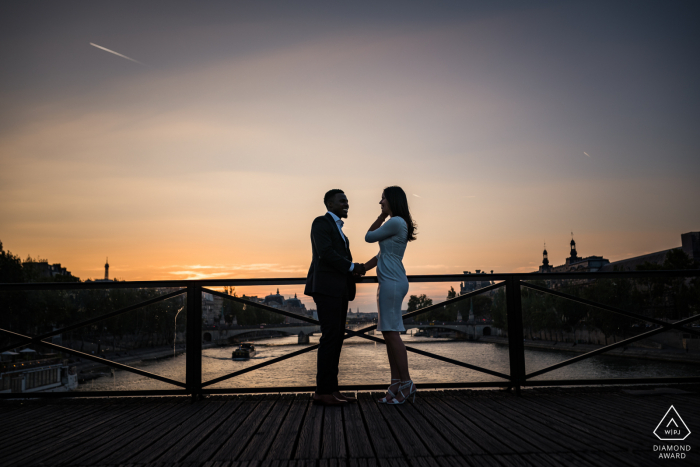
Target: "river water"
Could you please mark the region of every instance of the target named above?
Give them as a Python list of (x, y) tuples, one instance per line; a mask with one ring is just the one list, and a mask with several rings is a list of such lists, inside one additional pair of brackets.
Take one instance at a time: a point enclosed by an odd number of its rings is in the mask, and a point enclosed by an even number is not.
[[(636, 359), (603, 355), (590, 358), (540, 376), (536, 380), (559, 379), (583, 379), (700, 376), (700, 366), (692, 364)], [(221, 382), (208, 387), (215, 388), (235, 388), (315, 386), (316, 349), (309, 352)], [(403, 335), (405, 345), (509, 375), (508, 346), (501, 344), (472, 342)], [(385, 345), (355, 337), (345, 341), (341, 355), (339, 384), (388, 384), (390, 377)], [(223, 347), (203, 349), (202, 380), (207, 381), (286, 354), (303, 349), (307, 345), (297, 345), (297, 336), (256, 340), (257, 355), (247, 361), (232, 361), (231, 354), (234, 347)], [(412, 378), (418, 386), (430, 387), (430, 383), (504, 381), (500, 378), (409, 352), (409, 365)], [(172, 385), (124, 371), (115, 371), (112, 376), (104, 376), (81, 385), (78, 390), (121, 390), (178, 389)], [(144, 362), (132, 366), (179, 381), (185, 382), (185, 355), (153, 362)], [(564, 351), (525, 349), (526, 371), (531, 372), (571, 358), (577, 354)], [(310, 337), (310, 345), (318, 343), (319, 335)]]

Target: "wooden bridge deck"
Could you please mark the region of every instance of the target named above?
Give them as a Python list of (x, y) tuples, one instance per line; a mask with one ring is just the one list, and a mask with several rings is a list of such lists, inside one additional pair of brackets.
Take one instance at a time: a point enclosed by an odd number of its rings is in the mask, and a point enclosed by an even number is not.
[(309, 394), (212, 397), (192, 403), (185, 398), (127, 398), (0, 402), (0, 465), (5, 467), (38, 465), (95, 466), (328, 467), (547, 466), (641, 466), (662, 464), (652, 446), (660, 443), (652, 433), (670, 406), (674, 405), (692, 433), (683, 443), (692, 447), (682, 465), (700, 465), (700, 386), (684, 387), (693, 393), (633, 396), (618, 388), (556, 389), (526, 390), (521, 398), (503, 391), (422, 391), (414, 404), (391, 407), (375, 403), (376, 394), (359, 393), (359, 403), (343, 408), (328, 408), (312, 405)]

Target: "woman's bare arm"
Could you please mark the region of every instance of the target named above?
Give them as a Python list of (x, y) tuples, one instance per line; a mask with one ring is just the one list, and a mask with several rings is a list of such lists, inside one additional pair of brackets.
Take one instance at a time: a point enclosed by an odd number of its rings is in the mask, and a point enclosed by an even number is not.
[(380, 214), (379, 216), (370, 227), (368, 231), (374, 231), (378, 229), (381, 226), (388, 216), (384, 214)]
[(364, 264), (366, 272), (376, 267), (377, 263), (377, 258), (376, 256), (372, 258), (368, 261), (368, 262)]

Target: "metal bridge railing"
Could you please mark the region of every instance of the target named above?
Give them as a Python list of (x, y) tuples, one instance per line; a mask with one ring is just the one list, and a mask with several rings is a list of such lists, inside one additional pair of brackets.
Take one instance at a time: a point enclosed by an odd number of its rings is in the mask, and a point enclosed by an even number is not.
[[(269, 312), (289, 317), (315, 325), (321, 325), (317, 320), (219, 292), (209, 287), (305, 284), (305, 278), (281, 278), (277, 279), (232, 279), (176, 281), (100, 282), (74, 283), (24, 283), (0, 284), (0, 292), (50, 290), (126, 289), (151, 288), (177, 288), (178, 290), (36, 336), (30, 336), (8, 329), (0, 328), (0, 332), (15, 339), (17, 343), (0, 348), (0, 352), (26, 345), (35, 344), (173, 385), (180, 389), (160, 390), (93, 391), (41, 393), (1, 393), (0, 398), (37, 397), (70, 397), (156, 395), (190, 395), (279, 392), (307, 392), (315, 390), (314, 386), (269, 387), (211, 388), (215, 384), (317, 349), (319, 345), (311, 345), (297, 351), (206, 381), (202, 381), (202, 293), (207, 293), (229, 300), (251, 305)], [(515, 388), (518, 392), (522, 386), (545, 386), (700, 382), (700, 377), (634, 378), (543, 380), (532, 380), (538, 376), (608, 351), (668, 330), (678, 330), (700, 337), (700, 331), (685, 325), (700, 320), (700, 313), (671, 323), (530, 283), (536, 281), (589, 280), (623, 278), (640, 279), (697, 278), (700, 274), (699, 270), (588, 273), (541, 273), (519, 274), (433, 275), (408, 276), (409, 282), (446, 282), (493, 281), (490, 285), (440, 303), (402, 315), (404, 320), (474, 297), (480, 294), (505, 287), (510, 372), (506, 374), (408, 346), (406, 351), (500, 378), (500, 381), (439, 383), (421, 382), (422, 387), (439, 388), (493, 387)], [(45, 339), (185, 294), (187, 298), (186, 360), (185, 383), (50, 342)], [(655, 324), (657, 328), (527, 374), (525, 366), (523, 311), (521, 297), (522, 287), (613, 313)], [(385, 340), (368, 334), (376, 325), (356, 330), (345, 329), (345, 338), (357, 337), (381, 343)], [(384, 390), (385, 385), (365, 385), (343, 385), (340, 390)], [(376, 277), (363, 277), (359, 283), (377, 283)]]

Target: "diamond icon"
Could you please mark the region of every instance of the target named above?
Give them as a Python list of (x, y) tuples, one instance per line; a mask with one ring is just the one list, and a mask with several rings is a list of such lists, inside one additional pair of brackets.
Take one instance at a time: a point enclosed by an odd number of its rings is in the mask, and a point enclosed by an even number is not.
[(679, 441), (684, 440), (689, 436), (690, 431), (685, 423), (680, 416), (672, 404), (671, 406), (657, 426), (654, 433), (659, 440), (668, 441)]

